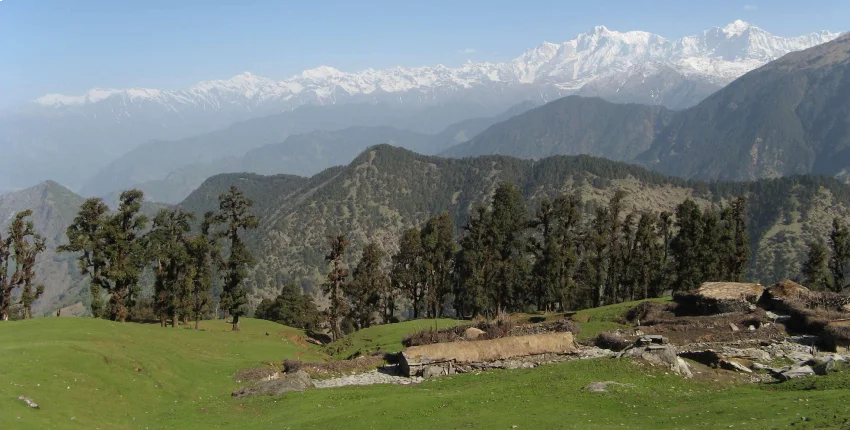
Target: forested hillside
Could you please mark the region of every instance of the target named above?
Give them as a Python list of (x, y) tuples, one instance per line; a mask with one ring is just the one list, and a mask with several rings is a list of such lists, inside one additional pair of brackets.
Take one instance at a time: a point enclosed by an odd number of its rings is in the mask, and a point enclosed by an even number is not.
[[(307, 291), (315, 291), (328, 269), (325, 259), (328, 235), (345, 234), (352, 246), (346, 256), (347, 263), (354, 264), (366, 242), (375, 241), (391, 254), (397, 250), (399, 237), (404, 230), (446, 210), (457, 227), (464, 226), (474, 205), (487, 203), (501, 181), (515, 183), (525, 196), (529, 212), (535, 210), (541, 199), (567, 192), (580, 191), (587, 214), (597, 205), (605, 204), (618, 190), (625, 193), (622, 204), (625, 211), (671, 211), (689, 197), (703, 207), (716, 205), (742, 195), (747, 196), (749, 228), (753, 253), (746, 278), (766, 282), (796, 276), (807, 251), (806, 242), (828, 235), (832, 217), (850, 215), (850, 188), (831, 178), (802, 176), (743, 183), (706, 183), (666, 177), (635, 166), (587, 156), (559, 156), (533, 161), (501, 156), (455, 159), (424, 156), (387, 145), (381, 145), (369, 149), (347, 166), (328, 170), (308, 179), (235, 174), (212, 177), (180, 206), (196, 212), (210, 210), (218, 205), (216, 197), (231, 185), (236, 185), (257, 202), (255, 208), (261, 220), (259, 229), (249, 234), (248, 243), (260, 260), (252, 274), (251, 290), (258, 294), (273, 295), (285, 280), (298, 280)], [(286, 186), (272, 185), (283, 180)]]

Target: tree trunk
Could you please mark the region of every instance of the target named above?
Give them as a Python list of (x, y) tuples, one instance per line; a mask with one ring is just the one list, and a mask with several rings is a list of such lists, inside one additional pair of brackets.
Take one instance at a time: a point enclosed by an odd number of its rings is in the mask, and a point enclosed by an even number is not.
[(232, 324), (232, 330), (235, 331), (240, 331), (238, 323), (239, 317), (238, 315), (234, 315), (233, 317)]
[(199, 329), (199, 316), (196, 316), (194, 329), (197, 330)]
[(160, 316), (160, 321), (161, 327), (167, 327), (166, 316), (164, 313), (161, 313)]
[(172, 328), (174, 328), (178, 327), (179, 319), (179, 317), (175, 314), (173, 314), (171, 320), (172, 318)]

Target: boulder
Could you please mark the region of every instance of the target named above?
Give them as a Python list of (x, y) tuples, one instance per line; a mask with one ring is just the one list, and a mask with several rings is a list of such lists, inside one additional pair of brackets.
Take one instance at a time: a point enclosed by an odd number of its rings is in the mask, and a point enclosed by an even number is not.
[(724, 369), (744, 373), (752, 373), (752, 370), (751, 370), (742, 364), (736, 361), (732, 360), (720, 360), (719, 366)]
[(478, 328), (474, 327), (468, 327), (464, 332), (464, 339), (469, 340), (473, 340), (477, 339), (486, 333), (482, 330)]
[(281, 378), (261, 381), (249, 386), (243, 387), (233, 392), (232, 397), (239, 399), (248, 397), (267, 396), (274, 396), (293, 391), (302, 391), (308, 388), (315, 387), (309, 375), (303, 369), (292, 373), (288, 373)]
[(18, 399), (22, 401), (29, 407), (35, 409), (39, 409), (39, 408), (38, 404), (31, 399), (22, 395)]
[(657, 365), (665, 367), (676, 373), (686, 377), (692, 377), (689, 367), (685, 361), (678, 357), (676, 348), (672, 345), (654, 345), (644, 346), (636, 345), (620, 353), (618, 357), (630, 357), (643, 360), (653, 365)]
[(796, 378), (810, 376), (815, 375), (814, 370), (809, 366), (797, 366), (799, 367), (794, 367), (779, 374), (779, 379), (785, 381)]

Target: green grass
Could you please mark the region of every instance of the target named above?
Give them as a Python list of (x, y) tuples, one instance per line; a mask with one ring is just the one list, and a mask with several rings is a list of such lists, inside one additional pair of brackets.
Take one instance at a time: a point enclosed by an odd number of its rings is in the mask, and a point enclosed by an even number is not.
[[(300, 334), (297, 330), (266, 321), (246, 319), (241, 332), (231, 332), (225, 321), (207, 321), (202, 326), (206, 331), (161, 327), (149, 324), (117, 323), (87, 318), (42, 318), (25, 321), (0, 323), (0, 429), (23, 428), (87, 428), (91, 429), (162, 428), (163, 422), (179, 422), (183, 416), (197, 416), (201, 405), (217, 400), (227, 399), (230, 392), (240, 385), (231, 377), (238, 369), (261, 366), (263, 361), (281, 361), (285, 358), (321, 359), (323, 355), (318, 347), (300, 346), (289, 339)], [(31, 398), (42, 407), (36, 411), (27, 408), (17, 399), (20, 394)]]
[[(647, 368), (627, 360), (602, 359), (576, 361), (526, 370), (494, 371), (429, 380), (417, 386), (379, 386), (313, 390), (276, 397), (234, 400), (228, 394), (240, 385), (231, 376), (241, 368), (258, 366), (262, 361), (301, 356), (304, 360), (320, 360), (326, 357), (316, 348), (288, 340), (300, 332), (267, 321), (244, 320), (242, 332), (231, 332), (223, 321), (206, 322), (206, 332), (158, 327), (154, 325), (120, 324), (100, 320), (48, 318), (0, 324), (0, 429), (206, 429), (213, 428), (264, 429), (381, 429), (526, 428), (754, 428), (850, 428), (850, 376), (841, 373), (782, 384), (732, 386), (686, 380), (663, 370)], [(353, 338), (363, 347), (400, 348), (399, 335), (433, 324), (433, 320), (374, 328)], [(635, 385), (605, 393), (590, 393), (581, 389), (590, 382), (610, 380)], [(16, 398), (24, 394), (39, 403), (42, 409), (32, 411)], [(613, 306), (596, 313), (599, 318), (610, 319), (622, 311)]]
[[(327, 350), (335, 357), (344, 359), (358, 352), (367, 353), (374, 351), (397, 352), (404, 348), (401, 342), (405, 336), (422, 330), (435, 327), (434, 319), (421, 319), (392, 324), (375, 326), (364, 329), (342, 338), (328, 345)], [(440, 328), (452, 327), (457, 325), (469, 323), (468, 321), (464, 321), (448, 319), (437, 319), (436, 327)]]
[(670, 298), (659, 298), (628, 302), (594, 308), (579, 311), (575, 314), (577, 318), (583, 315), (591, 317), (587, 323), (580, 323), (581, 332), (576, 337), (578, 341), (591, 339), (595, 337), (600, 333), (630, 327), (619, 322), (624, 315), (628, 310), (645, 301), (664, 302), (670, 301)]

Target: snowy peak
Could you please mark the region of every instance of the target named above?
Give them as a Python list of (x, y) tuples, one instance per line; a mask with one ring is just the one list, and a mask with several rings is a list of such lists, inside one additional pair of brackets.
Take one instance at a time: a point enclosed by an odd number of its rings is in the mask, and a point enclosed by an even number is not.
[(320, 66), (281, 81), (260, 77), (247, 71), (229, 79), (200, 82), (188, 90), (164, 91), (149, 89), (116, 90), (112, 89), (94, 89), (81, 96), (46, 95), (35, 100), (36, 105), (50, 107), (83, 107), (108, 100), (120, 100), (121, 104), (113, 109), (130, 109), (123, 106), (152, 102), (165, 105), (174, 112), (192, 108), (214, 109), (225, 108), (254, 110), (257, 106), (272, 109), (287, 109), (310, 103), (336, 103), (347, 98), (418, 91), (427, 100), (434, 100), (435, 94), (446, 94), (466, 88), (494, 83), (517, 85), (534, 84), (551, 86), (563, 95), (577, 91), (589, 83), (609, 80), (618, 75), (634, 76), (654, 70), (672, 70), (691, 79), (723, 85), (749, 71), (790, 52), (805, 49), (837, 38), (839, 34), (825, 31), (790, 38), (778, 37), (742, 20), (736, 20), (723, 27), (716, 27), (695, 35), (671, 41), (655, 34), (642, 31), (617, 32), (601, 25), (560, 44), (545, 42), (504, 63), (468, 62), (456, 68), (440, 65), (429, 67), (398, 67), (382, 70), (369, 69), (354, 73), (346, 73), (329, 66)]
[(751, 25), (744, 21), (740, 20), (736, 20), (723, 28), (722, 31), (729, 37), (742, 35), (745, 32), (750, 29)]

